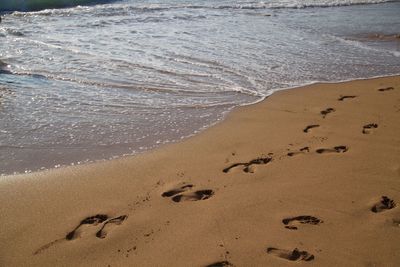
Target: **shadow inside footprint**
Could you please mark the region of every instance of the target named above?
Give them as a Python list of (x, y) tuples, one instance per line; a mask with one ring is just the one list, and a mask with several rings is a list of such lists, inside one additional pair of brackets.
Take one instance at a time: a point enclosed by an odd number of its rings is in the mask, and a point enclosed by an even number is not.
[(121, 215), (123, 216), (116, 217), (109, 220), (104, 223), (100, 230), (96, 233), (96, 237), (101, 238), (101, 239), (105, 238), (107, 234), (113, 226), (122, 224), (126, 219), (127, 217), (127, 215)]
[(396, 203), (391, 199), (386, 196), (382, 196), (380, 202), (376, 203), (371, 209), (372, 212), (377, 213), (382, 212), (386, 210), (392, 209), (392, 208), (396, 207)]
[(338, 98), (338, 101), (344, 101), (345, 99), (349, 99), (357, 97), (353, 95), (346, 95), (344, 96), (340, 96), (340, 98)]
[(311, 216), (298, 216), (296, 217), (286, 218), (282, 220), (282, 222), (285, 226), (285, 228), (292, 230), (296, 230), (299, 228), (295, 225), (298, 224), (306, 224), (317, 225), (323, 223), (323, 221), (315, 217)]
[(300, 150), (296, 152), (292, 152), (286, 153), (288, 154), (286, 155), (291, 157), (299, 154), (303, 154), (308, 152), (310, 151), (309, 147), (304, 147), (300, 149)]
[(324, 118), (330, 113), (334, 112), (336, 110), (333, 108), (328, 108), (320, 112), (320, 113), (322, 116)]
[(348, 151), (348, 147), (346, 146), (336, 146), (333, 148), (325, 148), (317, 149), (316, 152), (320, 154), (327, 153), (344, 153)]
[(387, 87), (383, 88), (379, 88), (378, 91), (384, 92), (385, 91), (394, 90), (394, 88), (392, 87)]
[(79, 229), (82, 225), (97, 225), (107, 220), (108, 218), (108, 216), (103, 214), (96, 214), (98, 215), (91, 216), (84, 219), (83, 219), (77, 227), (66, 235), (66, 240), (72, 240), (76, 238), (77, 237), (77, 233)]
[(254, 159), (248, 162), (244, 163), (236, 163), (224, 169), (223, 170), (224, 173), (228, 173), (231, 169), (238, 167), (243, 167), (243, 171), (246, 173), (253, 173), (254, 171), (255, 170), (251, 167), (254, 165), (261, 165), (269, 163), (273, 159), (270, 157), (263, 157), (265, 158), (260, 158)]
[(204, 190), (200, 190), (193, 192), (189, 192), (181, 194), (175, 195), (177, 196), (172, 197), (172, 200), (175, 202), (188, 201), (196, 201), (209, 199), (213, 194), (214, 196), (214, 191), (210, 189), (206, 189)]
[(305, 127), (307, 128), (303, 129), (303, 132), (308, 133), (310, 129), (311, 129), (321, 126), (319, 125), (315, 124), (313, 125), (309, 125)]
[(219, 267), (230, 266), (234, 266), (233, 264), (228, 261), (219, 261), (221, 262), (217, 262), (207, 265), (205, 266), (207, 267)]
[(306, 251), (301, 251), (296, 248), (292, 251), (270, 247), (268, 248), (267, 249), (267, 253), (286, 260), (293, 261), (309, 261), (314, 260), (314, 255), (311, 254)]
[(185, 184), (181, 186), (165, 192), (163, 194), (162, 192), (162, 197), (171, 197), (178, 194), (186, 191), (192, 188), (194, 186), (191, 184)]
[(371, 129), (375, 129), (378, 128), (378, 124), (374, 123), (369, 124), (365, 125), (363, 127), (362, 133), (365, 134), (369, 134), (371, 130)]

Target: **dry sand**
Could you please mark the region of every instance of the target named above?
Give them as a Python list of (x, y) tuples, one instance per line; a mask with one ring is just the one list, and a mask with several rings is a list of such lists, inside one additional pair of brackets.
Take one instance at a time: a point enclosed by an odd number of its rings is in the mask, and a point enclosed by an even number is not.
[(53, 170), (25, 175), (0, 177), (0, 266), (206, 266), (215, 263), (219, 266), (359, 266), (400, 266), (400, 76), (335, 84), (318, 84), (276, 93), (259, 104), (238, 108), (223, 122), (190, 139), (137, 156), (107, 162)]

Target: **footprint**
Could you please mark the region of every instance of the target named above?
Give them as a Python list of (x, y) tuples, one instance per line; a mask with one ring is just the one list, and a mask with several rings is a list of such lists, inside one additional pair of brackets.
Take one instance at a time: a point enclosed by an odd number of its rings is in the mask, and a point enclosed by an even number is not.
[(400, 220), (398, 219), (393, 219), (392, 221), (392, 225), (396, 227), (400, 227)]
[(252, 165), (261, 165), (269, 163), (273, 159), (270, 157), (263, 157), (265, 158), (260, 158), (254, 159), (246, 163), (236, 163), (224, 169), (223, 170), (224, 173), (228, 173), (232, 168), (241, 167), (243, 166), (243, 171), (246, 173), (254, 173), (254, 170)]
[(183, 184), (182, 186), (175, 188), (171, 190), (167, 191), (162, 194), (162, 197), (170, 197), (178, 194), (188, 190), (192, 188), (194, 186), (191, 184)]
[(292, 251), (288, 250), (271, 247), (267, 248), (267, 253), (286, 260), (293, 261), (309, 261), (314, 260), (314, 255), (311, 254), (306, 251), (301, 251), (296, 248)]
[(189, 192), (177, 195), (173, 197), (172, 196), (172, 200), (175, 202), (188, 201), (196, 201), (209, 199), (210, 197), (214, 195), (214, 191), (210, 189), (206, 189), (204, 190), (200, 190), (193, 192)]
[(324, 119), (328, 114), (337, 111), (333, 108), (328, 108), (320, 112), (320, 113)]
[(371, 129), (375, 129), (378, 128), (378, 124), (374, 123), (369, 124), (365, 125), (363, 127), (362, 133), (365, 134), (369, 134), (371, 131)]
[(378, 91), (384, 92), (385, 91), (394, 90), (394, 88), (392, 87), (387, 87), (383, 88), (379, 88)]
[(302, 224), (306, 224), (317, 225), (323, 223), (323, 221), (315, 217), (311, 216), (298, 216), (296, 217), (286, 218), (282, 220), (282, 222), (285, 226), (285, 228), (292, 230), (296, 230), (299, 228), (295, 225)]
[(344, 153), (348, 151), (348, 147), (346, 146), (336, 146), (333, 148), (325, 148), (317, 149), (316, 152), (320, 154), (327, 153)]
[(172, 199), (171, 200), (175, 202), (188, 201), (192, 201), (205, 200), (211, 197), (214, 193), (214, 191), (210, 189), (199, 190), (195, 191), (189, 191), (195, 186), (191, 184), (185, 184), (181, 186), (165, 192), (160, 196), (164, 197), (168, 197)]
[(303, 132), (308, 133), (310, 129), (315, 128), (320, 126), (321, 125), (313, 124), (315, 125), (310, 125), (306, 126), (306, 127), (303, 131)]
[(100, 238), (102, 239), (106, 237), (108, 232), (112, 229), (111, 228), (117, 225), (120, 225), (126, 220), (127, 216), (128, 215), (121, 215), (123, 216), (116, 217), (109, 220), (104, 223), (100, 230), (96, 233), (96, 237)]
[(296, 152), (292, 152), (286, 153), (288, 154), (286, 155), (291, 157), (299, 154), (303, 154), (308, 152), (310, 151), (309, 147), (304, 147), (300, 149), (300, 150)]
[(338, 101), (344, 101), (346, 99), (351, 99), (356, 97), (358, 96), (350, 95), (346, 95), (344, 96), (340, 96), (340, 98), (338, 98)]
[(72, 240), (78, 237), (79, 233), (79, 230), (82, 225), (94, 225), (94, 226), (107, 220), (108, 218), (108, 216), (103, 214), (96, 214), (98, 215), (91, 216), (84, 219), (83, 219), (77, 227), (66, 235), (65, 239), (68, 240)]
[(233, 264), (228, 261), (219, 261), (221, 262), (216, 262), (208, 265), (205, 267), (219, 267), (230, 266), (234, 266)]
[(392, 209), (392, 208), (396, 207), (396, 203), (391, 199), (386, 196), (382, 196), (380, 202), (376, 203), (371, 209), (372, 212), (377, 213), (382, 212), (386, 210)]

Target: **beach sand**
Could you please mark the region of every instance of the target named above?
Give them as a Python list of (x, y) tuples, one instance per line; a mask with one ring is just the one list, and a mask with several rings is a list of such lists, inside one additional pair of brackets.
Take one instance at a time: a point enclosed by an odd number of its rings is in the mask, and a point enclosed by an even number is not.
[(271, 266), (400, 266), (400, 76), (331, 84), (319, 84), (277, 92), (260, 103), (236, 109), (221, 123), (192, 138), (139, 155), (105, 162), (0, 178), (0, 266)]

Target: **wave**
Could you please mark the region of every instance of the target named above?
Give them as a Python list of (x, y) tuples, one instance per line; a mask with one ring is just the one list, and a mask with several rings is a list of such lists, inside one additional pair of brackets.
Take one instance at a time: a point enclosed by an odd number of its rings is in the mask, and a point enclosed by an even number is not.
[(118, 0), (16, 0), (12, 1), (0, 1), (0, 12), (5, 12), (20, 11), (24, 12), (33, 11), (37, 11), (47, 9), (61, 8), (70, 7), (81, 5), (85, 5), (102, 4), (113, 2)]

